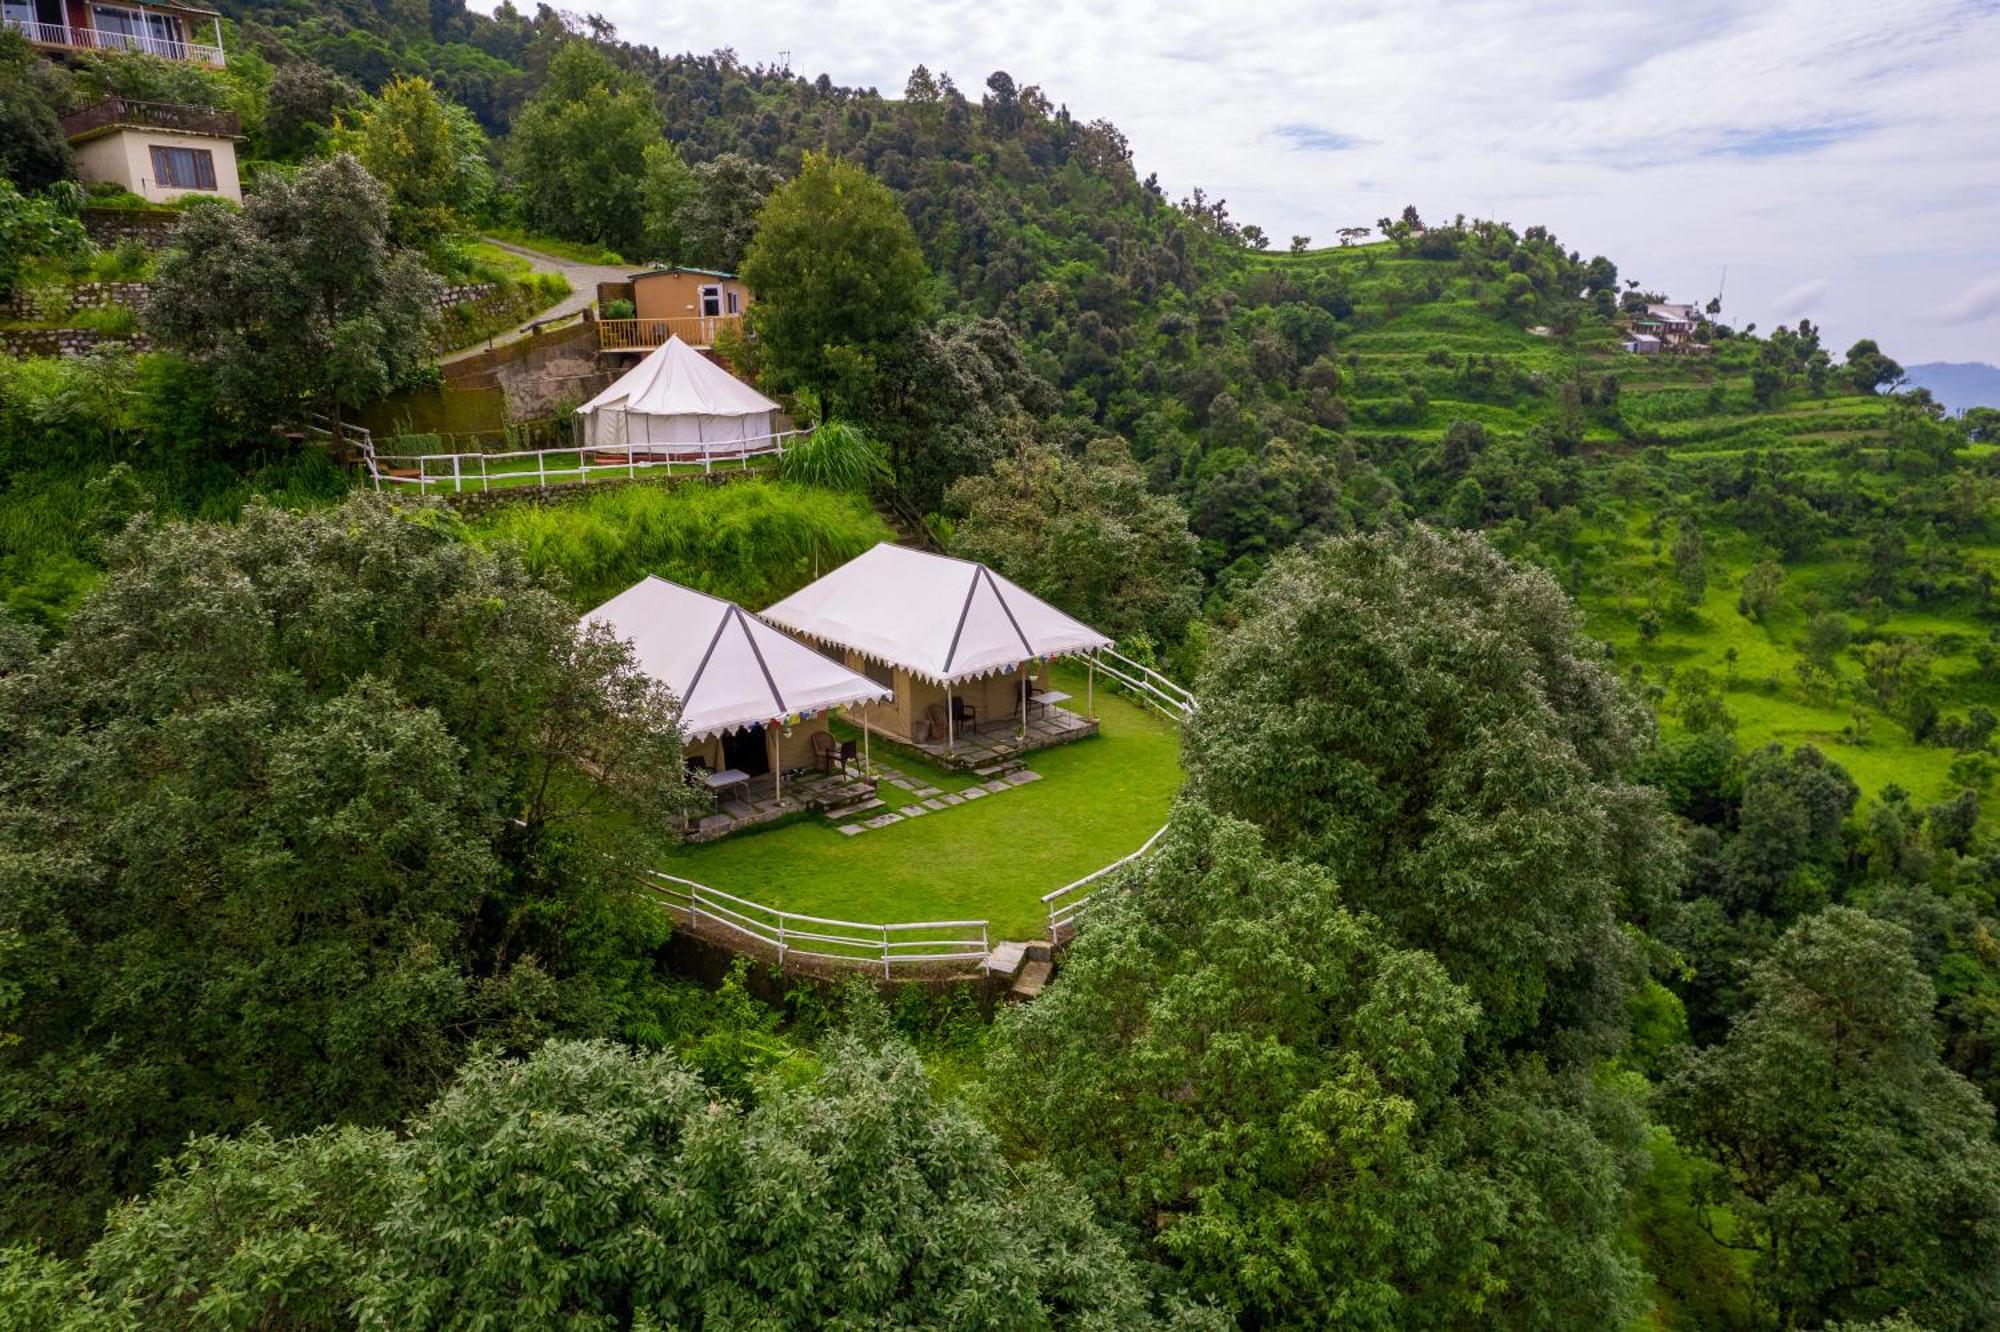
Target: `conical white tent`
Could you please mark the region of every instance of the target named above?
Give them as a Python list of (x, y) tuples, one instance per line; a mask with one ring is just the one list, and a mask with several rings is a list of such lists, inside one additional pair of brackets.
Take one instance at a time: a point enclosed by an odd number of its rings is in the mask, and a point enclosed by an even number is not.
[(886, 701), (893, 695), (891, 689), (847, 668), (753, 617), (734, 604), (651, 575), (585, 615), (584, 621), (605, 624), (617, 638), (631, 642), (639, 668), (669, 689), (682, 701), (684, 736), (692, 742), (729, 732), (810, 719), (842, 705)]
[(668, 340), (577, 411), (583, 419), (584, 444), (589, 448), (614, 450), (671, 444), (674, 453), (740, 452), (745, 441), (767, 441), (775, 432), (779, 406), (675, 336)]
[(980, 564), (883, 543), (763, 611), (763, 618), (811, 638), (842, 646), (941, 686), (1018, 669), (1025, 662), (1109, 648), (1112, 641)]

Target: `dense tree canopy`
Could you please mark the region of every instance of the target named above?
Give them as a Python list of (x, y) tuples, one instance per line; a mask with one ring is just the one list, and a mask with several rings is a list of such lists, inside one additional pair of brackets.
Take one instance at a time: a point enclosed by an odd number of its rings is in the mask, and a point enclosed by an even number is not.
[(1990, 1327), (2000, 1295), (2000, 1148), (1994, 1144), (1994, 1111), (1970, 1084), (1940, 1063), (1931, 1022), (1934, 989), (1916, 965), (1906, 930), (1836, 906), (1796, 924), (1751, 975), (1752, 1004), (1721, 1044), (1690, 1054), (1664, 1092), (1669, 1122), (1720, 1164), (1703, 1201), (1728, 1205), (1737, 1223), (1732, 1243), (1754, 1255), (1754, 1290), (1773, 1327), (1794, 1327), (1907, 1313), (1928, 1329)]
[(554, 55), (541, 89), (521, 110), (508, 141), (509, 160), (523, 213), (532, 226), (556, 236), (601, 243), (620, 251), (641, 252), (648, 229), (646, 182), (649, 150), (660, 141), (660, 116), (644, 90), (587, 42), (568, 42)]
[(1351, 909), (1324, 869), (1276, 859), (1252, 827), (1186, 803), (1152, 858), (1114, 883), (1083, 929), (1054, 991), (1001, 1021), (985, 1100), (1010, 1144), (1058, 1163), (1192, 1293), (1221, 1303), (1250, 1327), (1452, 1327), (1474, 1310), (1483, 1326), (1562, 1328), (1618, 1326), (1634, 1308), (1637, 1276), (1617, 1234), (1626, 1165), (1538, 1075), (1507, 1076), (1469, 1093), (1466, 1047), (1480, 1020), (1477, 1007), (1428, 954), (1398, 945), (1376, 921)]
[(757, 355), (770, 382), (782, 391), (811, 390), (823, 420), (833, 417), (840, 402), (865, 394), (884, 352), (912, 330), (929, 306), (928, 275), (911, 227), (894, 195), (857, 166), (829, 156), (808, 154), (797, 176), (771, 196), (758, 217), (756, 237), (743, 264), (743, 281), (758, 294), (748, 319), (757, 339)]
[(1560, 1049), (1585, 1029), (1602, 1037), (1623, 1023), (1622, 995), (1635, 963), (1620, 919), (1654, 914), (1676, 885), (1678, 853), (1656, 794), (1624, 779), (1647, 734), (1643, 713), (1580, 634), (1574, 609), (1550, 577), (1511, 565), (1481, 537), (1416, 530), (1343, 539), (1276, 561), (1244, 601), (1242, 625), (1211, 650), (1198, 690), (1204, 702), (1186, 746), (1192, 789), (1216, 807), (1264, 827), (1274, 850), (1327, 865), (1353, 903), (1388, 922), (1401, 942), (1433, 952), (1481, 1004), (1491, 1035)]
[(415, 254), (390, 242), (390, 204), (384, 188), (352, 156), (342, 155), (306, 166), (295, 178), (267, 180), (249, 196), (241, 213), (210, 206), (191, 211), (174, 234), (174, 247), (160, 258), (145, 319), (156, 336), (211, 368), (224, 399), (240, 420), (253, 426), (295, 420), (313, 410), (339, 415), (398, 386), (428, 359), (438, 281)]
[(954, 516), (952, 550), (985, 563), (1115, 638), (1146, 636), (1157, 642), (1178, 641), (1200, 607), (1196, 539), (1188, 532), (1185, 512), (1170, 498), (1152, 494), (1122, 448), (1105, 448), (1080, 461), (1048, 449), (1032, 448), (996, 463), (988, 475), (961, 479), (947, 495), (947, 511)]
[(77, 1326), (283, 1327), (310, 1329), (661, 1327), (1124, 1328), (1220, 1326), (1190, 1310), (1157, 1319), (1139, 1270), (1096, 1223), (1085, 1200), (1044, 1170), (1011, 1168), (965, 1110), (938, 1102), (909, 1053), (848, 1038), (828, 1049), (823, 1074), (805, 1087), (770, 1086), (750, 1109), (732, 1107), (675, 1055), (638, 1056), (605, 1044), (550, 1042), (522, 1063), (476, 1058), (406, 1136), (335, 1128), (280, 1142), (261, 1129), (239, 1140), (203, 1139), (181, 1154), (152, 1198), (121, 1210), (77, 1271), (20, 1253), (0, 1262), (0, 1321), (75, 1318)]
[(485, 136), (468, 112), (440, 97), (427, 80), (412, 78), (390, 83), (354, 115), (352, 126), (334, 137), (338, 147), (353, 154), (389, 193), (392, 240), (404, 246), (425, 247), (464, 227), (464, 217), (481, 203), (494, 182), (485, 157)]
[(571, 612), (518, 566), (457, 541), (436, 515), (403, 516), (359, 500), (306, 518), (256, 508), (237, 525), (140, 525), (114, 546), (111, 576), (46, 651), (11, 641), (0, 674), (0, 1014), (0, 1233), (73, 1241), (107, 1199), (131, 1191), (185, 1135), (264, 1124), (290, 1132), (328, 1120), (380, 1122), (410, 1108), (448, 1077), (471, 1037), (524, 1042), (549, 1029), (617, 1030), (645, 1019), (646, 946), (662, 933), (658, 917), (611, 891), (603, 858), (620, 848), (592, 815), (618, 809), (658, 828), (688, 807), (672, 701), (632, 669), (625, 646), (578, 633)]

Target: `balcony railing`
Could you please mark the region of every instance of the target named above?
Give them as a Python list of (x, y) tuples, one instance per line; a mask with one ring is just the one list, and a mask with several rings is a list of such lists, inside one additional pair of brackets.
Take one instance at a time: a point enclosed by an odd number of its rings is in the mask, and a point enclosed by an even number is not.
[(113, 97), (61, 118), (61, 126), (71, 139), (110, 126), (131, 126), (233, 138), (240, 133), (240, 121), (234, 113), (189, 105), (136, 101)]
[(147, 35), (124, 33), (46, 23), (35, 20), (9, 16), (4, 19), (5, 27), (22, 32), (30, 42), (38, 45), (80, 50), (138, 51), (169, 59), (193, 61), (216, 67), (224, 66), (224, 54), (220, 46)]
[(649, 350), (661, 346), (672, 335), (694, 347), (703, 348), (713, 346), (717, 334), (725, 328), (740, 331), (742, 315), (730, 315), (670, 317), (666, 318), (598, 320), (600, 350)]

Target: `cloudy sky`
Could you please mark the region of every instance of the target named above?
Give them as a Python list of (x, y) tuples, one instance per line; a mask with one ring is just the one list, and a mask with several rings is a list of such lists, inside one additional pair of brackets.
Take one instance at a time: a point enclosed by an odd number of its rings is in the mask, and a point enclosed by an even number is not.
[(1902, 361), (2000, 359), (2000, 0), (1903, 0), (1899, 3), (1561, 0), (1346, 0), (1323, 2), (953, 0), (916, 6), (877, 0), (748, 0), (665, 7), (652, 0), (596, 0), (625, 37), (673, 51), (731, 48), (752, 64), (788, 57), (794, 71), (894, 92), (919, 61), (975, 94), (998, 68), (1085, 118), (1108, 117), (1129, 135), (1140, 174), (1155, 171), (1175, 198), (1197, 184), (1282, 242), (1297, 232), (1327, 240), (1413, 202), (1427, 218), (1461, 212), (1550, 227), (1570, 247), (1611, 256), (1624, 274), (1679, 299), (1705, 300), (1723, 287), (1727, 318), (1764, 327), (1809, 316), (1837, 349), (1870, 335)]

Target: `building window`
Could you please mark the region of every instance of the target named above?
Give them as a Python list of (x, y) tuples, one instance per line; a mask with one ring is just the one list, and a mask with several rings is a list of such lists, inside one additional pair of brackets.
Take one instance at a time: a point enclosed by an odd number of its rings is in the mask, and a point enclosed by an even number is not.
[(213, 155), (209, 150), (155, 146), (150, 149), (156, 185), (165, 188), (213, 191), (217, 189)]
[(721, 302), (720, 287), (710, 285), (701, 287), (699, 292), (700, 302), (700, 312), (703, 317), (717, 317), (721, 312)]
[(740, 306), (739, 294), (735, 289), (730, 289), (725, 292), (727, 314), (733, 316), (741, 313)]

